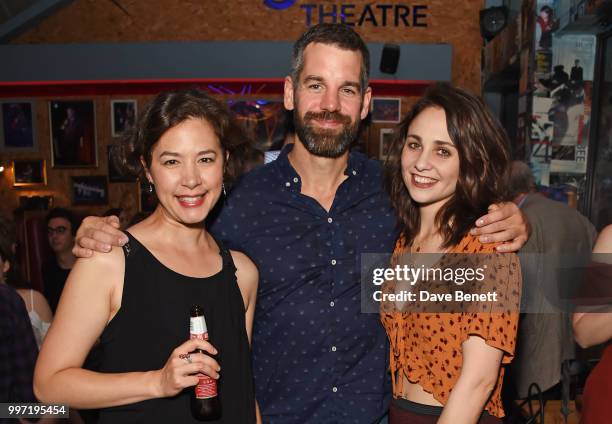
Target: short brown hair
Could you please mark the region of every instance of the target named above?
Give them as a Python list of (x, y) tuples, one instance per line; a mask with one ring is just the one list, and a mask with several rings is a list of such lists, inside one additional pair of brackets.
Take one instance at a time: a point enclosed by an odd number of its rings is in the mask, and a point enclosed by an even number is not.
[(294, 87), (297, 87), (300, 75), (304, 66), (304, 51), (309, 44), (318, 43), (332, 45), (344, 50), (359, 52), (362, 58), (362, 62), (360, 72), (360, 89), (362, 97), (368, 85), (370, 68), (370, 56), (367, 46), (357, 32), (348, 25), (339, 23), (334, 24), (328, 23), (321, 23), (311, 27), (297, 40), (293, 46), (291, 75)]
[(412, 242), (419, 229), (420, 224), (419, 207), (411, 198), (402, 176), (401, 157), (409, 128), (412, 122), (421, 112), (430, 107), (444, 109), (448, 132), (459, 154), (460, 164), (459, 176), (455, 193), (439, 211), (436, 217), (436, 223), (444, 239), (443, 247), (448, 248), (458, 243), (461, 239), (473, 226), (476, 219), (484, 213), (490, 204), (508, 199), (507, 187), (510, 158), (509, 143), (506, 133), (480, 98), (466, 91), (446, 83), (437, 83), (428, 89), (424, 95), (401, 122), (395, 138), (390, 149), (389, 158), (385, 165), (385, 185), (390, 195), (392, 203), (398, 215), (401, 229), (408, 245)]
[(191, 118), (203, 119), (210, 124), (219, 140), (224, 153), (229, 151), (229, 158), (225, 166), (224, 178), (225, 182), (231, 182), (241, 173), (242, 165), (242, 144), (248, 142), (226, 106), (199, 89), (185, 89), (187, 90), (169, 91), (158, 94), (147, 106), (139, 118), (136, 126), (125, 138), (116, 161), (118, 166), (125, 168), (133, 174), (143, 178), (145, 172), (139, 159), (142, 157), (149, 168), (151, 164), (151, 156), (153, 148), (165, 132), (177, 125)]

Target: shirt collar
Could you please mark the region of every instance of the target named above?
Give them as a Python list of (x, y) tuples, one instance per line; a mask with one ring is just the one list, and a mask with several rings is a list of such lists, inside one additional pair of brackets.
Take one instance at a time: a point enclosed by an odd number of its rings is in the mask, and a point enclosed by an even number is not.
[[(279, 170), (282, 177), (282, 185), (288, 188), (293, 187), (300, 187), (301, 185), (300, 177), (289, 161), (288, 154), (293, 150), (293, 144), (289, 144), (284, 146), (275, 162)], [(347, 166), (344, 172), (349, 178), (357, 176), (364, 171), (364, 168), (367, 157), (363, 154), (351, 151), (349, 154)]]

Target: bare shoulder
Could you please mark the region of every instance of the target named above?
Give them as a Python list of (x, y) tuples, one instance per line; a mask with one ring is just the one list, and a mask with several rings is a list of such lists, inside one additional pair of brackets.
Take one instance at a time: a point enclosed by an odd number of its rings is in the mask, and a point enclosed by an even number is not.
[(32, 295), (36, 304), (39, 304), (43, 302), (44, 302), (46, 305), (47, 301), (43, 294), (37, 290), (33, 289), (32, 291)]
[(92, 282), (98, 285), (108, 285), (113, 286), (123, 281), (123, 277), (125, 266), (125, 258), (121, 247), (112, 247), (111, 251), (107, 253), (98, 252), (94, 252), (92, 256), (87, 258), (78, 258), (70, 274), (68, 280)]
[(32, 290), (32, 292), (36, 292), (36, 290), (32, 289), (18, 288), (14, 290), (16, 291), (25, 301), (26, 297), (30, 295), (30, 290)]
[(241, 252), (237, 251), (230, 250), (231, 255), (235, 265), (239, 273), (243, 274), (247, 274), (254, 275), (256, 280), (258, 277), (258, 272), (257, 268), (253, 262), (248, 256)]
[(33, 308), (38, 314), (41, 319), (46, 322), (51, 322), (53, 318), (53, 314), (47, 301), (43, 294), (37, 290), (33, 290), (33, 295), (32, 293), (34, 303)]
[(81, 264), (86, 264), (86, 266), (98, 266), (102, 267), (109, 266), (114, 266), (124, 263), (124, 254), (121, 247), (112, 246), (111, 252), (99, 252), (95, 251), (91, 257), (85, 258), (78, 258), (75, 266), (80, 263)]
[(237, 270), (236, 275), (238, 283), (244, 297), (250, 297), (256, 293), (259, 276), (257, 268), (251, 259), (243, 253), (238, 251), (230, 251), (233, 260)]
[(252, 310), (252, 307), (255, 303), (257, 292), (258, 281), (259, 277), (257, 268), (251, 259), (242, 252), (234, 251), (229, 250), (237, 270), (236, 273), (237, 282), (245, 305), (245, 310)]
[(594, 249), (594, 253), (612, 253), (612, 225), (609, 225), (603, 229), (600, 233), (597, 239)]

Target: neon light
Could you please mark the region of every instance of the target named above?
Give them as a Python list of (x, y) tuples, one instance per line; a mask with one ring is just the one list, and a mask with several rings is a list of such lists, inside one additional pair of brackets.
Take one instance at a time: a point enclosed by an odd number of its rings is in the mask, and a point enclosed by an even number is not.
[(277, 10), (283, 10), (288, 8), (292, 6), (296, 1), (297, 0), (264, 0), (264, 4), (268, 7)]

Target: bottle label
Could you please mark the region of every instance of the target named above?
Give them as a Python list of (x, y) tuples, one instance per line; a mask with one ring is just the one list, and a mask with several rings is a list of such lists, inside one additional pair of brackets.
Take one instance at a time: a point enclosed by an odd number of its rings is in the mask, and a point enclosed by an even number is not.
[(190, 339), (196, 339), (208, 341), (208, 333), (206, 332), (204, 333), (191, 333), (190, 335)]
[(207, 333), (207, 328), (205, 319), (203, 315), (199, 316), (190, 318), (190, 333), (191, 335), (198, 334), (202, 334)]
[[(216, 397), (218, 395), (217, 386), (217, 380), (214, 379), (204, 374), (198, 373), (197, 376), (199, 380), (195, 388), (195, 397), (198, 399), (207, 399)], [(194, 332), (194, 318), (191, 319), (190, 335), (190, 339), (208, 340), (208, 332)], [(197, 317), (196, 320), (200, 318), (201, 317)], [(206, 328), (204, 322), (204, 329)], [(201, 328), (200, 326), (196, 331)]]
[(198, 374), (199, 381), (195, 388), (195, 395), (197, 399), (206, 399), (213, 398), (217, 396), (217, 381), (210, 377), (202, 374)]

